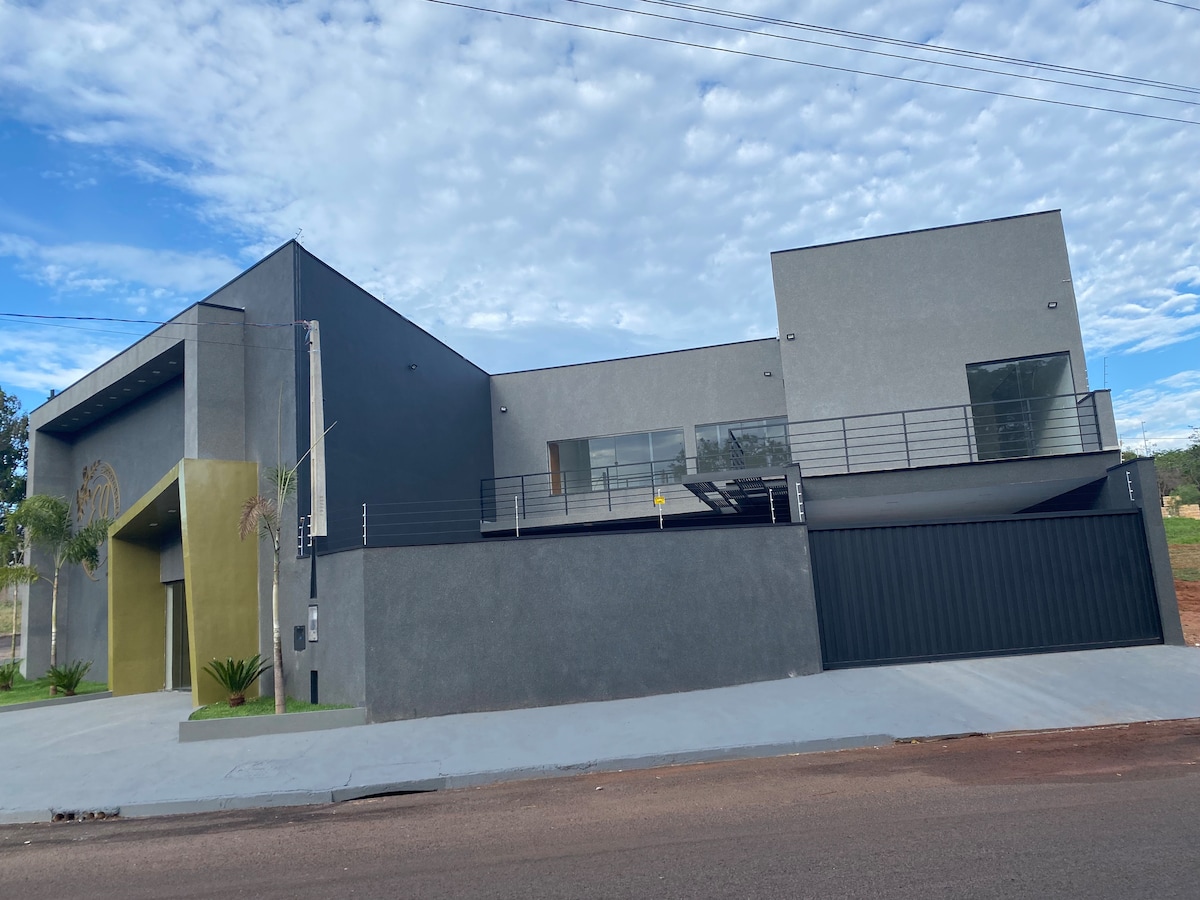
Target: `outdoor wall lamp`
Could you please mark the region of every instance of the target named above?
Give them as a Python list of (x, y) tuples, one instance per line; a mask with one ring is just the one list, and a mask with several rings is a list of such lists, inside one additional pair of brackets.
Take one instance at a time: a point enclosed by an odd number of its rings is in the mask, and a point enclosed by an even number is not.
[(1056, 309), (1058, 305), (1057, 301), (1050, 301), (1046, 304), (1048, 309)]
[(786, 340), (790, 341), (794, 341), (796, 337), (795, 333), (787, 333), (786, 336)]
[(409, 365), (409, 369), (412, 370), (416, 370), (419, 366), (415, 363)]
[(499, 411), (502, 413), (507, 413), (508, 409), (506, 406), (501, 406)]
[(772, 372), (770, 371), (764, 371), (763, 374), (766, 377), (770, 377), (772, 376)]

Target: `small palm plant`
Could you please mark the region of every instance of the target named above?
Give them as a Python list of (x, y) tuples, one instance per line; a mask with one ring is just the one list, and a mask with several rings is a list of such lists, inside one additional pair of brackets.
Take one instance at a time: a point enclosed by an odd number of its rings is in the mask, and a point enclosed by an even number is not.
[(204, 671), (211, 675), (228, 694), (229, 707), (235, 707), (245, 704), (245, 694), (258, 678), (271, 667), (271, 664), (262, 662), (260, 653), (248, 659), (236, 659), (229, 657), (223, 661), (215, 659), (204, 667)]
[(19, 671), (20, 665), (20, 660), (14, 660), (4, 663), (0, 663), (0, 691), (9, 691), (13, 689), (16, 676)]
[(92, 661), (74, 660), (61, 666), (53, 665), (49, 668), (47, 674), (51, 687), (51, 694), (60, 691), (67, 696), (74, 696), (79, 685), (92, 666)]

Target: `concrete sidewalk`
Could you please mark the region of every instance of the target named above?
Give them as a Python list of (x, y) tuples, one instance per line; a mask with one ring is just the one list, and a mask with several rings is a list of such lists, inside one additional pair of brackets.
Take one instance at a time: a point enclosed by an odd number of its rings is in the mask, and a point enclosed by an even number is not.
[(166, 692), (0, 714), (0, 823), (48, 821), (55, 812), (104, 811), (139, 816), (261, 806), (321, 803), (392, 791), (457, 787), (522, 778), (881, 744), (903, 737), (1060, 728), (1149, 720), (1200, 717), (1200, 649), (1159, 646), (858, 669), (708, 691), (535, 709), (460, 715), (314, 732), (179, 744), (177, 724), (191, 713), (189, 695)]

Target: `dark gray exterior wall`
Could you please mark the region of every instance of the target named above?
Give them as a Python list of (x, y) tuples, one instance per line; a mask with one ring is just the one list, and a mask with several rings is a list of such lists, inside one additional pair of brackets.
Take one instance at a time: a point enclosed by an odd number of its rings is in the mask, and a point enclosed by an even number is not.
[(965, 368), (969, 363), (1070, 351), (1075, 392), (1087, 391), (1085, 360), (1060, 213), (1056, 211), (780, 252), (771, 255), (789, 419), (795, 421), (968, 403), (969, 397)]
[(1099, 497), (1098, 508), (1119, 510), (1136, 509), (1140, 511), (1154, 577), (1154, 586), (1158, 602), (1164, 644), (1185, 646), (1166, 537), (1162, 519), (1160, 498), (1153, 459), (1141, 458), (1121, 463), (1110, 468), (1104, 490)]
[(371, 719), (382, 720), (620, 698), (702, 689), (819, 672), (821, 665), (805, 528), (769, 527), (496, 541), (467, 545), (364, 550), (367, 701)]
[[(322, 703), (336, 703), (366, 706), (365, 642), (367, 631), (372, 626), (364, 620), (364, 550), (325, 555), (318, 559), (318, 596), (298, 603), (308, 595), (307, 584), (286, 606), (289, 612), (283, 622), (284, 639), (285, 679), (290, 695), (306, 701), (309, 697), (310, 671), (319, 672), (319, 698)], [(307, 643), (302, 653), (294, 650), (293, 637), (295, 627), (306, 627), (308, 603), (318, 604), (318, 642)], [(311, 559), (298, 565), (307, 566)]]
[(683, 428), (688, 457), (696, 456), (694, 425), (784, 415), (786, 410), (778, 340), (768, 339), (586, 364), (497, 375), (491, 378), (491, 408), (497, 476), (548, 472), (548, 442), (623, 433)]
[[(320, 321), (325, 424), (332, 427), (326, 439), (327, 496), (331, 530), (329, 546), (337, 550), (361, 541), (361, 504), (469, 500), (477, 501), (458, 521), (421, 522), (419, 517), (388, 520), (396, 544), (480, 539), (477, 504), (481, 479), (492, 476), (492, 443), (488, 374), (303, 250), (299, 253), (300, 318)], [(297, 443), (302, 448), (308, 445), (308, 371), (306, 359), (301, 361), (298, 389)], [(301, 471), (300, 510), (308, 509), (308, 466)], [(386, 508), (391, 514), (414, 506)]]

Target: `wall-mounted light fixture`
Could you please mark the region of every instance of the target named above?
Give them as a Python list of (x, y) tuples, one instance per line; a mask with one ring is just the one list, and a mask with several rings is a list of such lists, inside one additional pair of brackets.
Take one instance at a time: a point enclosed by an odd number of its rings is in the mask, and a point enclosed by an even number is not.
[(763, 374), (766, 377), (770, 377), (772, 376), (772, 372), (770, 371), (764, 371)]
[(509, 411), (508, 410), (507, 406), (501, 406), (498, 410), (502, 413), (506, 413)]
[(1048, 309), (1056, 309), (1058, 305), (1057, 301), (1050, 301), (1046, 304)]
[(308, 607), (307, 632), (307, 638), (309, 642), (314, 643), (318, 641), (318, 604), (310, 604)]
[(409, 365), (409, 369), (412, 370), (416, 370), (419, 366), (415, 363), (413, 363)]
[(795, 333), (787, 333), (786, 336), (786, 340), (790, 341), (794, 341), (796, 337)]

